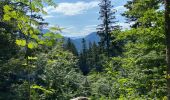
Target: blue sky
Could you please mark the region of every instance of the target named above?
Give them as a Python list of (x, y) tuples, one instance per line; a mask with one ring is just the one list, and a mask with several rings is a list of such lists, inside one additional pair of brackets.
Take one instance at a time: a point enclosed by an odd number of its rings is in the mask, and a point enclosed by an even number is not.
[[(99, 9), (98, 4), (100, 0), (55, 0), (56, 4), (57, 2), (57, 6), (56, 8), (49, 6), (45, 7), (44, 10), (47, 11), (48, 15), (45, 15), (43, 16), (46, 22), (47, 22), (51, 25), (49, 26), (58, 26), (64, 28), (61, 33), (65, 36), (70, 37), (82, 37), (87, 35), (92, 32), (95, 32), (96, 30), (96, 26), (100, 24), (100, 20), (98, 20), (99, 14)], [(118, 21), (120, 22), (116, 23), (120, 25), (124, 28), (128, 28), (129, 24), (125, 23), (124, 24), (125, 20), (120, 14), (123, 13), (126, 9), (122, 6), (128, 1), (126, 0), (112, 0), (112, 4), (114, 5), (114, 9), (118, 10), (116, 11), (118, 12), (114, 15), (116, 16)]]

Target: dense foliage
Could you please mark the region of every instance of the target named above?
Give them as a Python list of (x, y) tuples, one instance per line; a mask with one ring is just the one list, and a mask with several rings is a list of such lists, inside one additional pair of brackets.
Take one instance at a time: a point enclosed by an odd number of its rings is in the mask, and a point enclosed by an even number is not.
[[(127, 2), (124, 6), (127, 10), (122, 14), (132, 26), (128, 29), (124, 30), (117, 26), (113, 25), (116, 21), (111, 20), (116, 20), (114, 16), (115, 12), (111, 12), (113, 8), (110, 0), (101, 0), (100, 7), (100, 17), (103, 21), (98, 31), (101, 41), (98, 43), (91, 43), (91, 41), (87, 47), (87, 41), (82, 38), (82, 51), (78, 52), (74, 44), (69, 38), (65, 40), (58, 33), (61, 29), (54, 27), (49, 28), (50, 31), (46, 33), (41, 32), (42, 27), (47, 24), (42, 17), (42, 14), (47, 14), (42, 8), (47, 5), (54, 6), (56, 5), (50, 0), (1, 0), (0, 3), (0, 71), (0, 99), (3, 100), (68, 100), (72, 98), (82, 96), (90, 98), (93, 100), (158, 100), (168, 100), (168, 96), (167, 85), (167, 79), (169, 79), (169, 75), (167, 70), (166, 55), (167, 36), (168, 16), (168, 10), (160, 9), (164, 3), (162, 0), (132, 0)], [(166, 18), (163, 14), (167, 14)], [(165, 2), (167, 6), (169, 3)]]

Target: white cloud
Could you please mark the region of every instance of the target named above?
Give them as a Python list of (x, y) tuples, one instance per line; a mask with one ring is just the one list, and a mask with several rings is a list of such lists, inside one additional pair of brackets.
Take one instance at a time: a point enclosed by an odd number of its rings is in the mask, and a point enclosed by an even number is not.
[(55, 16), (51, 15), (47, 15), (43, 16), (44, 19), (53, 18)]
[(122, 22), (116, 24), (121, 26), (123, 30), (127, 30), (131, 28), (129, 27), (135, 23), (135, 22), (128, 23)]
[(93, 32), (96, 32), (97, 25), (87, 25), (89, 26), (85, 26), (82, 30), (82, 32), (84, 36), (89, 34)]
[[(93, 32), (96, 32), (97, 25), (87, 25), (87, 26), (80, 28), (78, 28), (74, 26), (69, 26), (65, 27), (65, 28), (62, 32), (63, 36), (72, 37), (83, 37)], [(122, 30), (129, 30), (131, 25), (135, 24), (133, 23), (135, 22), (128, 23), (122, 22), (120, 22), (115, 25), (120, 25), (122, 28)]]
[(95, 7), (97, 7), (99, 2), (98, 1), (94, 1), (88, 2), (78, 1), (80, 2), (71, 3), (67, 2), (61, 3), (60, 2), (56, 8), (55, 8), (51, 6), (49, 6), (43, 9), (48, 13), (61, 13), (65, 15), (71, 16), (84, 13), (86, 11)]
[(97, 25), (88, 25), (84, 27), (83, 27), (80, 29), (76, 27), (72, 26), (68, 26), (64, 28), (66, 29), (64, 29), (62, 34), (65, 36), (70, 37), (83, 37), (91, 33), (96, 31), (96, 29)]
[(118, 12), (123, 12), (127, 10), (124, 6), (118, 6), (116, 7), (112, 10), (116, 10)]

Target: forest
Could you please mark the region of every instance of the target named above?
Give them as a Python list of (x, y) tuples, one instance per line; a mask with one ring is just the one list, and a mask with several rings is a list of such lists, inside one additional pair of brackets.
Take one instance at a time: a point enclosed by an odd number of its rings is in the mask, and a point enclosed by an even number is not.
[(113, 10), (114, 6), (113, 4), (114, 0), (99, 0), (99, 12), (100, 16), (98, 16), (101, 23), (96, 29), (96, 31), (101, 40), (98, 43), (94, 42), (87, 45), (85, 39), (82, 39), (82, 50), (78, 51), (71, 39), (64, 39), (60, 32), (64, 29), (59, 27), (49, 27), (49, 31), (45, 33), (42, 31), (45, 26), (51, 26), (43, 19), (42, 15), (46, 15), (49, 13), (42, 9), (46, 6), (58, 7), (54, 0), (0, 0), (0, 100), (170, 100), (170, 0), (128, 0), (124, 6), (127, 10), (120, 15), (126, 18), (127, 23), (131, 23), (130, 29), (123, 29), (122, 26), (117, 25), (117, 20), (115, 16), (116, 10)]

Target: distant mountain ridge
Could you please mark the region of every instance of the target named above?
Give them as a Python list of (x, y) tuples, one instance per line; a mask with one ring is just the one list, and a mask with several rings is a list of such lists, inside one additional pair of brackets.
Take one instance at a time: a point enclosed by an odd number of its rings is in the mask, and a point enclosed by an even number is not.
[[(84, 37), (64, 37), (64, 38), (66, 42), (68, 38), (70, 38), (76, 47), (79, 52), (82, 50), (82, 39), (84, 38), (86, 41), (87, 48), (89, 46), (89, 42), (94, 43), (92, 42), (98, 43), (100, 41), (100, 37), (98, 36), (96, 32), (93, 32), (88, 35)], [(49, 30), (47, 29), (43, 29), (42, 32), (43, 33), (49, 32)], [(62, 34), (61, 33), (61, 35), (62, 35)]]
[[(86, 40), (86, 44), (88, 48), (90, 42), (93, 43), (93, 42), (98, 43), (100, 41), (100, 37), (98, 36), (96, 32), (93, 32), (88, 35), (84, 37), (84, 39)], [(82, 40), (83, 38), (78, 38), (74, 39), (76, 38), (71, 38), (72, 42), (74, 43), (76, 47), (79, 52), (82, 50)]]

